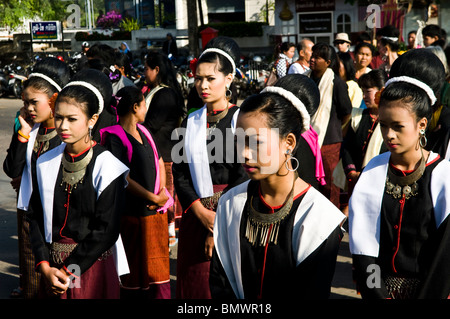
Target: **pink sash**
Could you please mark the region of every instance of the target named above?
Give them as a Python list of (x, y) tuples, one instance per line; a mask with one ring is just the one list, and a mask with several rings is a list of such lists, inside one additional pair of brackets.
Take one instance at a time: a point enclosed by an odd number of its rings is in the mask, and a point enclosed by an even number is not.
[[(132, 153), (133, 151), (131, 142), (129, 141), (123, 128), (119, 125), (115, 125), (107, 127), (100, 130), (101, 140), (101, 144), (104, 145), (106, 136), (105, 132), (106, 133), (113, 134), (119, 137), (127, 151), (128, 160), (131, 164)], [(159, 193), (160, 185), (160, 179), (159, 158), (157, 148), (155, 143), (149, 131), (141, 124), (137, 124), (137, 126), (143, 133), (146, 137), (153, 150), (155, 162), (156, 175), (155, 182), (154, 193), (157, 194)], [(173, 205), (174, 201), (172, 197), (169, 192), (165, 188), (165, 192), (169, 199), (167, 201), (164, 206), (156, 211), (163, 211), (164, 213)]]
[(318, 142), (318, 135), (311, 125), (310, 129), (302, 134), (301, 135), (306, 141), (310, 147), (316, 159), (316, 165), (315, 170), (317, 179), (321, 185), (325, 185), (326, 183), (324, 178), (325, 176), (322, 159), (321, 153), (320, 146)]

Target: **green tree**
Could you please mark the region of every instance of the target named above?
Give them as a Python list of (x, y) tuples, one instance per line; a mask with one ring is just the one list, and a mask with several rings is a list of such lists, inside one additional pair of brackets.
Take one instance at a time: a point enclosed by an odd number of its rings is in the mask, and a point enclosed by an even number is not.
[(14, 29), (22, 25), (26, 19), (47, 20), (58, 20), (60, 21), (64, 19), (66, 14), (65, 10), (67, 3), (59, 0), (7, 0), (0, 2), (0, 21), (2, 21), (3, 25)]

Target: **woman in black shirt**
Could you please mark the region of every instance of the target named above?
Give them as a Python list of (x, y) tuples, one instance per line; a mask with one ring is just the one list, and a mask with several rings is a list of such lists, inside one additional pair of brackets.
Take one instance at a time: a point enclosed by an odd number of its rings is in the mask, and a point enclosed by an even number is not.
[(176, 221), (180, 219), (182, 210), (177, 197), (173, 183), (172, 166), (173, 164), (171, 152), (176, 140), (172, 138), (172, 133), (180, 124), (185, 115), (185, 109), (184, 100), (172, 65), (167, 56), (158, 52), (151, 52), (146, 56), (144, 73), (146, 81), (146, 85), (143, 89), (147, 111), (143, 124), (153, 135), (159, 151), (164, 161), (166, 174), (166, 185), (167, 189), (175, 201), (173, 206), (169, 208), (168, 215), (169, 229), (171, 245), (176, 243), (175, 225)]

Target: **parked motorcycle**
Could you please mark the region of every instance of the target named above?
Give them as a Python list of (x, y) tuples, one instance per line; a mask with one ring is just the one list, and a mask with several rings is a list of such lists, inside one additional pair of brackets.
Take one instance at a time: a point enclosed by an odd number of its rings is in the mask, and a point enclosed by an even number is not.
[(71, 56), (70, 53), (68, 59), (67, 63), (68, 65), (72, 76), (77, 72), (79, 71), (79, 60), (81, 59), (82, 55), (82, 53), (80, 52), (74, 52)]
[(0, 69), (0, 98), (9, 94), (8, 81), (8, 76), (3, 69)]
[(16, 98), (21, 98), (23, 90), (23, 83), (27, 78), (25, 75), (25, 70), (19, 65), (15, 65), (13, 62), (13, 64), (6, 65), (4, 69), (7, 75), (8, 84), (7, 85), (7, 92), (12, 95)]
[(263, 62), (262, 58), (258, 56), (253, 56), (255, 57), (248, 59), (247, 63), (242, 63), (238, 73), (236, 77), (239, 96), (242, 99), (244, 99), (250, 95), (254, 94), (258, 94), (265, 86), (265, 84), (270, 73), (268, 70), (270, 70), (269, 66)]
[(188, 97), (190, 91), (194, 84), (194, 77), (192, 72), (190, 69), (190, 62), (193, 58), (193, 56), (183, 57), (185, 56), (180, 56), (175, 60), (171, 53), (168, 57), (172, 62), (176, 62), (173, 65), (176, 72), (176, 78), (179, 84), (184, 98)]
[(194, 85), (194, 77), (192, 72), (189, 67), (190, 66), (184, 65), (176, 69), (177, 73), (176, 74), (177, 80), (180, 85), (181, 90), (184, 97), (185, 98), (187, 98), (191, 89)]

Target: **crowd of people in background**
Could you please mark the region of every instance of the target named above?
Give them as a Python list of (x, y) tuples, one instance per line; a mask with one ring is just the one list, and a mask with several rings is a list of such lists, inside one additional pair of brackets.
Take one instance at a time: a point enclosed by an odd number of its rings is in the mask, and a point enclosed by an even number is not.
[[(448, 298), (447, 283), (437, 284), (437, 275), (445, 276), (440, 267), (445, 267), (445, 258), (437, 250), (447, 239), (436, 233), (446, 233), (446, 186), (437, 182), (436, 172), (448, 165), (449, 158), (448, 77), (450, 49), (447, 45), (445, 30), (436, 25), (428, 25), (418, 30), (410, 31), (404, 45), (398, 29), (390, 24), (377, 30), (375, 38), (363, 32), (353, 42), (345, 32), (337, 34), (332, 46), (322, 43), (313, 44), (310, 39), (302, 39), (297, 47), (299, 60), (291, 64), (288, 73), (305, 74), (316, 82), (320, 91), (321, 103), (331, 104), (326, 114), (331, 116), (322, 122), (314, 121), (320, 114), (321, 106), (311, 120), (312, 128), (318, 133), (327, 132), (320, 148), (325, 172), (326, 186), (318, 189), (349, 218), (342, 226), (349, 231), (356, 285), (363, 298)], [(367, 286), (370, 264), (381, 267), (381, 288), (373, 289)], [(408, 127), (416, 127), (408, 148), (405, 136)], [(309, 64), (305, 58), (306, 42), (313, 46)], [(333, 81), (326, 82), (326, 68), (330, 69)], [(428, 95), (428, 102), (419, 98), (417, 90)], [(333, 134), (329, 134), (333, 128), (333, 113), (336, 122)], [(435, 265), (437, 269), (429, 270), (430, 265)]]
[[(144, 80), (136, 83), (128, 78), (132, 53), (125, 42), (117, 50), (107, 45), (83, 43), (83, 55), (73, 76), (65, 63), (55, 58), (46, 58), (36, 63), (24, 84), (23, 106), (18, 114), (3, 168), (18, 194), (17, 207), (21, 286), (13, 292), (14, 297), (39, 298), (207, 299), (212, 298), (329, 298), (340, 241), (348, 231), (357, 288), (363, 298), (447, 298), (450, 294), (448, 258), (448, 208), (450, 172), (449, 66), (447, 62), (446, 31), (433, 24), (409, 33), (402, 51), (400, 31), (390, 24), (378, 30), (374, 39), (364, 32), (353, 42), (347, 33), (338, 33), (332, 45), (304, 38), (297, 44), (286, 42), (278, 44), (272, 70), (276, 81), (237, 105), (234, 82), (241, 52), (234, 39), (220, 36), (211, 40), (191, 65), (196, 83), (185, 102), (170, 58), (177, 53), (176, 40), (169, 34), (161, 52), (151, 51), (144, 56)], [(176, 296), (171, 295), (169, 250), (178, 243)], [(368, 265), (380, 266), (381, 287), (368, 287)], [(259, 155), (263, 148), (270, 149), (264, 162)], [(176, 146), (182, 145), (182, 155), (173, 152)], [(244, 139), (238, 138), (241, 131), (247, 132)]]
[[(447, 124), (441, 123), (445, 116), (440, 114), (442, 107), (448, 105), (447, 95), (449, 63), (447, 57), (450, 57), (450, 48), (446, 44), (446, 31), (436, 25), (427, 25), (420, 29), (420, 37), (416, 39), (418, 30), (409, 31), (404, 43), (401, 41), (399, 29), (391, 25), (387, 25), (377, 31), (374, 39), (366, 32), (359, 33), (353, 43), (347, 33), (338, 33), (333, 42), (337, 56), (332, 58), (333, 54), (322, 57), (334, 71), (335, 76), (345, 82), (352, 108), (347, 108), (347, 113), (337, 115), (342, 125), (343, 138), (338, 142), (342, 142), (342, 147), (326, 155), (322, 149), (322, 157), (339, 154), (339, 164), (335, 159), (331, 164), (331, 176), (327, 176), (329, 182), (332, 177), (334, 181), (346, 195), (342, 210), (347, 214), (346, 202), (349, 198), (347, 190), (348, 180), (352, 186), (356, 181), (353, 171), (354, 164), (345, 163), (345, 158), (349, 159), (346, 147), (354, 147), (359, 143), (359, 152), (352, 157), (363, 158), (366, 152), (365, 148), (374, 132), (377, 116), (377, 105), (374, 101), (375, 95), (384, 88), (384, 84), (389, 77), (392, 65), (399, 56), (405, 52), (412, 49), (425, 48), (436, 55), (441, 61), (445, 70), (445, 79), (440, 97), (441, 105), (438, 112), (434, 114), (435, 121), (441, 120), (439, 126), (432, 127), (446, 130)], [(288, 68), (288, 74), (304, 74), (314, 79), (314, 73), (317, 73), (317, 62), (313, 57), (314, 51), (319, 52), (319, 48), (309, 38), (302, 38), (296, 47), (298, 59), (292, 62)], [(275, 62), (277, 69), (283, 70), (289, 55), (288, 50), (295, 44), (286, 42), (278, 46), (275, 55), (279, 57)], [(372, 124), (359, 132), (361, 141), (355, 144), (353, 133), (359, 126), (360, 113), (365, 110), (372, 115)], [(447, 145), (444, 143), (439, 146), (441, 156), (446, 156)], [(358, 163), (356, 172), (360, 172), (362, 163)], [(347, 103), (345, 102), (336, 102), (338, 106)], [(324, 129), (316, 126), (316, 132)], [(333, 69), (333, 65), (338, 65), (338, 70)], [(340, 203), (335, 200), (336, 206), (340, 207)], [(351, 119), (347, 116), (352, 112)], [(427, 134), (434, 135), (430, 130)], [(279, 71), (279, 78), (283, 76)], [(333, 101), (337, 100), (333, 96)], [(324, 99), (325, 95), (320, 96)]]

